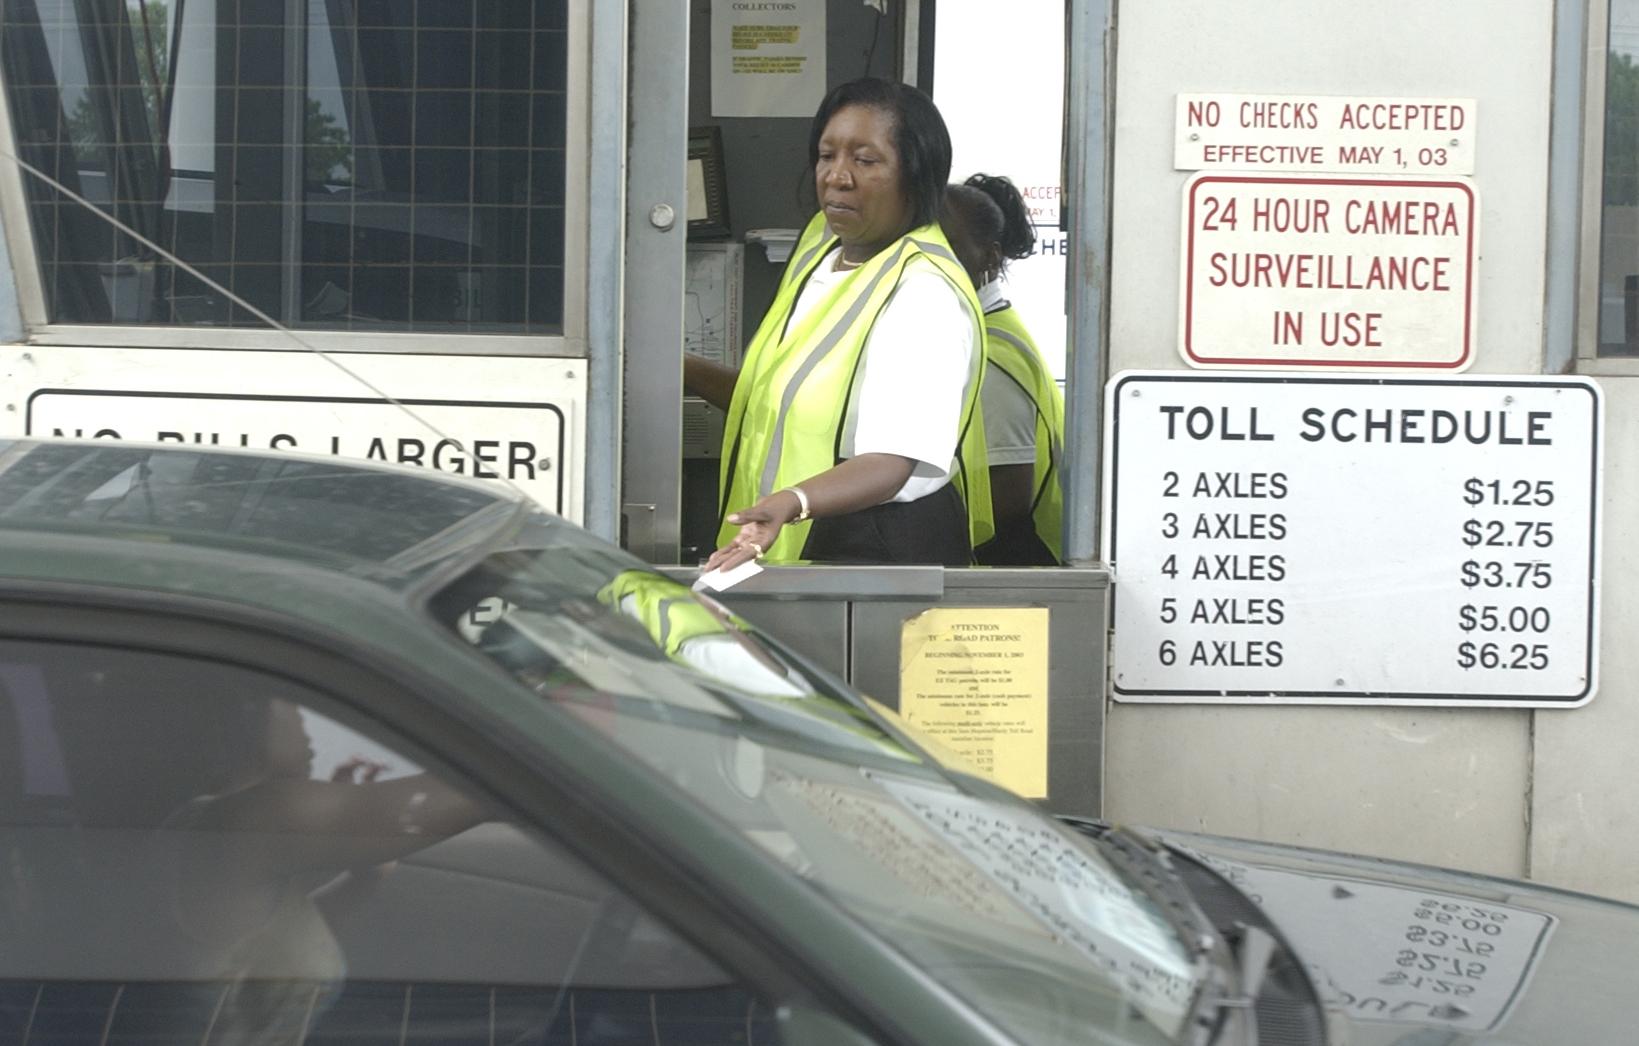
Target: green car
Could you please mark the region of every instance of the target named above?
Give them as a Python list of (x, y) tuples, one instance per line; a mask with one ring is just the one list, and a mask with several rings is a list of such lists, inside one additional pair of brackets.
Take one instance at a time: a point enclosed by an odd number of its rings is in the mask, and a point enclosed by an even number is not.
[(1586, 1043), (1627, 1041), (1639, 910), (1526, 885), (1301, 850), (1060, 820), (935, 755), (900, 721), (714, 603), (504, 489), (428, 472), (295, 456), (101, 442), (0, 442), (0, 1043), (962, 1044), (967, 1043)]

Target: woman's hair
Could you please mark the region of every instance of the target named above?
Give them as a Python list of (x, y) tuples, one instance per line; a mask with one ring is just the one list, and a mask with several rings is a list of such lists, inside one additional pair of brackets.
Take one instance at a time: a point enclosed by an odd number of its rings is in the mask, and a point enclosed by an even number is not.
[(1036, 237), (1028, 209), (1017, 187), (1007, 177), (977, 173), (967, 178), (964, 184), (982, 192), (994, 202), (999, 212), (1002, 224), (987, 241), (996, 244), (1004, 258), (1020, 259), (1028, 256), (1034, 248)]
[(975, 286), (982, 286), (992, 275), (1005, 269), (1006, 260), (1027, 257), (1034, 248), (1035, 235), (1028, 210), (1017, 188), (1006, 177), (976, 174), (960, 185), (950, 185), (947, 189), (943, 220), (944, 231)]
[(980, 190), (966, 185), (952, 184), (947, 187), (941, 219), (942, 230), (975, 289), (989, 282), (990, 271), (1000, 265), (1000, 255), (995, 249), (1005, 222), (998, 205)]
[(820, 140), (832, 116), (849, 106), (863, 106), (887, 114), (893, 121), (894, 145), (899, 157), (902, 185), (913, 212), (913, 227), (938, 221), (952, 159), (952, 147), (947, 127), (929, 96), (911, 85), (868, 76), (839, 85), (826, 94), (812, 120), (809, 144), (809, 172), (817, 168)]

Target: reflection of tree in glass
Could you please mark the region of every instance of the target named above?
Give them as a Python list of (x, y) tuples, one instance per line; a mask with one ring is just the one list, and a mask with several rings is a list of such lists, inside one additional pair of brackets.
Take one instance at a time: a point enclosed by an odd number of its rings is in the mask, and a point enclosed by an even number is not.
[(304, 135), (304, 178), (308, 183), (347, 184), (352, 183), (353, 161), (350, 137), (345, 127), (339, 125), (335, 116), (322, 108), (318, 99), (310, 97), (306, 99)]
[(161, 126), (162, 97), (169, 78), (169, 5), (163, 0), (128, 0), (138, 74), (148, 118), (148, 126), (156, 131)]
[(81, 92), (67, 115), (66, 128), (68, 140), (73, 148), (77, 166), (82, 169), (100, 169), (103, 165), (99, 143), (107, 141), (107, 135), (100, 130), (95, 110), (87, 93)]
[[(172, 30), (169, 4), (164, 0), (127, 0), (138, 78), (150, 127), (157, 138), (161, 123), (163, 99), (170, 77), (169, 43)], [(304, 130), (304, 178), (309, 183), (345, 184), (352, 182), (353, 160), (349, 134), (332, 113), (325, 112), (316, 98), (305, 99)], [(107, 140), (98, 130), (90, 103), (82, 96), (69, 118), (69, 129), (77, 150), (84, 151), (87, 143)]]
[[(169, 72), (168, 43), (169, 6), (162, 0), (129, 0), (128, 7), (132, 51), (136, 64), (135, 86), (140, 90), (147, 123), (142, 135), (157, 146), (163, 102)], [(110, 143), (122, 139), (103, 123), (107, 115), (100, 116), (89, 85), (64, 83), (65, 129), (68, 141), (73, 147), (77, 164), (82, 169), (101, 169), (104, 165), (103, 151)], [(132, 82), (119, 77), (118, 88), (133, 86)], [(77, 91), (77, 96), (69, 105), (67, 95), (70, 89)]]
[(1607, 82), (1604, 163), (1604, 199), (1606, 205), (1639, 205), (1639, 66), (1631, 55), (1610, 51), (1607, 69)]

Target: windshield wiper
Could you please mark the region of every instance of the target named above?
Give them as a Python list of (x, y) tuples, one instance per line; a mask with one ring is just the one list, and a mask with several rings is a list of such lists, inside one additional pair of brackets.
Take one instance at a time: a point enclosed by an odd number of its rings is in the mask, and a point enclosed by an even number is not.
[(1142, 833), (1094, 819), (1059, 814), (1058, 820), (1092, 838), (1110, 863), (1118, 867), (1155, 904), (1203, 973), (1178, 1040), (1185, 1046), (1255, 1046), (1258, 1040), (1255, 1003), (1281, 943), (1263, 928), (1240, 922), (1220, 930), (1203, 910), (1164, 844)]
[(1235, 958), (1235, 984), (1230, 992), (1211, 997), (1204, 993), (1198, 1000), (1195, 1014), (1198, 1025), (1215, 1025), (1205, 1043), (1223, 1043), (1227, 1046), (1255, 1046), (1259, 1038), (1255, 1007), (1264, 979), (1279, 946), (1275, 938), (1260, 927), (1238, 923), (1233, 933), (1226, 935), (1225, 940)]

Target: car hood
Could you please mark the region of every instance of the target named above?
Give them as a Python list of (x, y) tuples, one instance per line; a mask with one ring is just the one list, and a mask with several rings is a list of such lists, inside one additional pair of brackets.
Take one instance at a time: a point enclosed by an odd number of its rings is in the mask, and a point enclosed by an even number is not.
[[(1230, 881), (1263, 911), (1298, 954), (1327, 1006), (1335, 1043), (1408, 1046), (1576, 1046), (1639, 1041), (1634, 1005), (1639, 982), (1639, 907), (1522, 882), (1389, 861), (1179, 832), (1156, 832), (1154, 836), (1178, 853), (1196, 859)], [(1219, 922), (1224, 912), (1207, 911)]]

